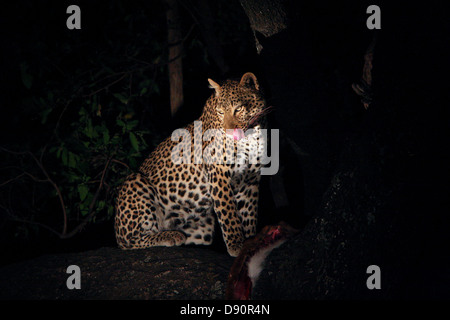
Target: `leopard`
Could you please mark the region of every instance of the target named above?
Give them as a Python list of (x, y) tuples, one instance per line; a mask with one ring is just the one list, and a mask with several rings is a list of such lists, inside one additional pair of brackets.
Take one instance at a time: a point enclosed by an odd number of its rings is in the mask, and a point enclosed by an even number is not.
[(272, 107), (268, 107), (258, 80), (252, 72), (247, 72), (239, 79), (230, 79), (218, 82), (208, 79), (210, 89), (215, 90), (207, 100), (199, 119), (175, 131), (158, 145), (143, 162), (137, 171), (128, 175), (119, 189), (116, 201), (114, 226), (117, 244), (122, 249), (141, 249), (158, 246), (203, 245), (212, 245), (216, 224), (220, 228), (228, 255), (235, 257), (239, 254), (245, 240), (254, 236), (256, 232), (258, 217), (259, 188), (261, 177), (261, 169), (264, 165), (261, 160), (267, 144), (263, 131), (267, 129), (267, 114)]

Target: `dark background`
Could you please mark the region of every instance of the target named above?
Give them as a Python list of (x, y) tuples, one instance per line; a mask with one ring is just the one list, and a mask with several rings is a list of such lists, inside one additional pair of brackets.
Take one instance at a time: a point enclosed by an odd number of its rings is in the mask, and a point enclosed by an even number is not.
[[(219, 68), (203, 37), (197, 1), (178, 1), (184, 35), (183, 68), (185, 103), (175, 118), (170, 117), (167, 66), (167, 31), (164, 2), (158, 1), (77, 1), (21, 1), (5, 5), (0, 15), (2, 64), (1, 75), (1, 147), (1, 179), (0, 238), (3, 264), (50, 252), (80, 251), (105, 246), (115, 246), (112, 213), (99, 210), (97, 217), (69, 239), (62, 239), (36, 223), (60, 230), (61, 210), (52, 186), (26, 177), (15, 179), (22, 172), (30, 172), (42, 178), (42, 174), (25, 155), (18, 155), (10, 152), (31, 152), (38, 156), (44, 146), (49, 150), (76, 140), (71, 123), (79, 123), (78, 113), (90, 94), (104, 88), (96, 94), (102, 105), (102, 116), (113, 133), (116, 117), (128, 113), (138, 120), (137, 130), (146, 130), (145, 141), (134, 160), (137, 166), (158, 143), (173, 130), (198, 118), (204, 103), (211, 93), (207, 86), (207, 78), (218, 80), (240, 77), (244, 72), (254, 72), (264, 87), (269, 103), (276, 108), (269, 118), (272, 128), (280, 129), (280, 170), (276, 177), (263, 177), (261, 189), (261, 209), (259, 227), (285, 220), (300, 230), (318, 213), (322, 212), (336, 182), (332, 177), (354, 163), (367, 181), (355, 180), (359, 185), (368, 187), (375, 203), (382, 190), (389, 190), (391, 213), (399, 212), (398, 240), (415, 238), (415, 242), (403, 244), (409, 254), (414, 255), (414, 246), (420, 245), (419, 252), (427, 252), (423, 259), (446, 256), (448, 236), (448, 190), (447, 183), (448, 119), (446, 115), (448, 84), (445, 65), (448, 59), (449, 29), (444, 9), (429, 2), (421, 5), (360, 2), (356, 4), (332, 2), (286, 1), (288, 29), (269, 38), (258, 35), (263, 51), (257, 55), (248, 19), (238, 1), (210, 1), (216, 39), (220, 45), (227, 70)], [(375, 33), (377, 37), (373, 65), (374, 104), (366, 111), (350, 85), (360, 80), (366, 51)], [(77, 208), (76, 184), (60, 173), (66, 169), (53, 151), (43, 158), (53, 179), (67, 191), (67, 205)], [(67, 30), (65, 9), (71, 4), (78, 4), (81, 9), (82, 30)], [(152, 79), (153, 89), (134, 97), (124, 108), (114, 97), (115, 93), (131, 93), (147, 79)], [(381, 7), (381, 30), (366, 29), (366, 7), (375, 3)], [(448, 265), (440, 258), (429, 263), (448, 278)], [(101, 154), (79, 151), (92, 169)], [(69, 229), (77, 226), (83, 218), (75, 209), (69, 213)], [(126, 172), (118, 169), (107, 176), (111, 185), (123, 178)], [(100, 195), (109, 206), (113, 205), (114, 191), (113, 187)], [(119, 72), (140, 69), (131, 76), (112, 84)], [(358, 192), (347, 192), (348, 197), (341, 203), (350, 207)], [(383, 225), (368, 237), (367, 244), (384, 232)], [(44, 107), (49, 91), (54, 95), (51, 106)], [(153, 64), (156, 58), (163, 62), (148, 68), (142, 61)], [(219, 237), (213, 249), (224, 250)], [(27, 89), (26, 75), (32, 75), (32, 85)], [(131, 159), (130, 153), (124, 151), (121, 160)], [(281, 206), (273, 199), (282, 196), (284, 201)], [(43, 112), (49, 113), (46, 122), (42, 121)], [(129, 140), (125, 139), (127, 148), (133, 150)], [(364, 142), (374, 143), (375, 149)], [(389, 219), (384, 226), (392, 226)]]

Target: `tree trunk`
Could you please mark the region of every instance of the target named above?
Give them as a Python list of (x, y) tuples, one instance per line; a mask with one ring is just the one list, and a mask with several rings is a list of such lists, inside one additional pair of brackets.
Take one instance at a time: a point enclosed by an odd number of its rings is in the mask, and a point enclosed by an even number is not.
[(258, 54), (261, 52), (262, 48), (261, 44), (260, 44), (256, 35), (256, 31), (260, 33), (265, 37), (270, 37), (278, 33), (287, 27), (287, 18), (284, 6), (280, 0), (239, 0), (250, 22), (250, 26), (253, 31), (255, 38), (256, 46)]
[[(362, 299), (449, 298), (450, 279), (448, 196), (447, 177), (442, 174), (450, 161), (442, 150), (448, 127), (443, 125), (442, 101), (436, 93), (447, 92), (439, 81), (430, 81), (441, 68), (436, 66), (443, 61), (430, 58), (443, 50), (442, 37), (432, 37), (424, 32), (426, 19), (414, 26), (404, 23), (412, 18), (400, 8), (389, 22), (396, 26), (378, 38), (376, 60), (367, 54), (363, 80), (373, 86), (374, 97), (370, 108), (364, 110), (357, 99), (347, 100), (342, 99), (351, 89), (351, 77), (358, 77), (365, 44), (370, 38), (353, 25), (366, 28), (357, 17), (335, 14), (336, 10), (346, 11), (353, 8), (334, 4), (323, 10), (313, 4), (301, 7), (301, 19), (291, 19), (295, 12), (288, 10), (289, 24), (286, 30), (269, 37), (271, 31), (277, 31), (278, 6), (270, 6), (271, 1), (240, 0), (253, 28), (268, 37), (261, 40), (264, 48), (261, 54), (262, 68), (271, 93), (271, 103), (278, 108), (275, 118), (281, 130), (295, 141), (309, 155), (301, 155), (301, 164), (295, 168), (304, 174), (305, 210), (313, 215), (298, 236), (271, 252), (253, 290), (251, 299)], [(379, 265), (381, 272), (381, 290), (371, 290), (367, 285), (370, 275), (367, 270), (370, 265)], [(285, 187), (290, 191), (302, 185), (298, 182)], [(300, 3), (293, 1), (283, 1), (286, 6)], [(344, 113), (345, 108), (362, 112)], [(444, 32), (440, 25), (433, 33)], [(429, 64), (425, 69), (421, 64), (425, 61)], [(339, 86), (340, 81), (346, 83), (347, 87)], [(411, 33), (415, 37), (403, 37)]]
[(168, 44), (169, 48), (168, 61), (168, 67), (170, 87), (170, 99), (171, 113), (172, 117), (175, 115), (184, 102), (183, 85), (182, 56), (183, 46), (181, 28), (177, 0), (165, 0), (167, 7), (166, 15), (168, 30)]

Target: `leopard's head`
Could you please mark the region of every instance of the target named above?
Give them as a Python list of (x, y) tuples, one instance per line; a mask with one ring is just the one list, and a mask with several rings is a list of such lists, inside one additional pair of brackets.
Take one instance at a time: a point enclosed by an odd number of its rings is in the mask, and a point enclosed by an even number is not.
[(209, 86), (216, 91), (210, 100), (213, 107), (208, 111), (216, 114), (214, 118), (218, 121), (219, 126), (227, 132), (240, 129), (244, 132), (248, 129), (256, 127), (265, 114), (269, 111), (270, 107), (266, 107), (266, 102), (263, 96), (256, 76), (252, 73), (248, 72), (243, 75), (240, 81), (228, 80), (219, 85), (219, 84), (208, 78)]

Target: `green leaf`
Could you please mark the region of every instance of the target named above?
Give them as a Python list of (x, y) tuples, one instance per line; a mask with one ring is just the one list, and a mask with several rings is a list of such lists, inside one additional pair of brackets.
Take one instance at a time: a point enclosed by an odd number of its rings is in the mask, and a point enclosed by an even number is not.
[(62, 151), (62, 159), (63, 165), (67, 166), (68, 164), (68, 152), (66, 148), (65, 147)]
[(104, 144), (108, 144), (110, 140), (109, 131), (105, 126), (105, 130), (103, 132), (103, 140)]
[(74, 172), (72, 170), (68, 170), (66, 173), (68, 181), (70, 182), (68, 183), (72, 183), (78, 180), (79, 180), (79, 176)]
[(84, 129), (84, 133), (87, 137), (92, 138), (93, 136), (93, 130), (92, 123), (91, 119), (87, 119), (86, 126)]
[(116, 93), (112, 95), (119, 100), (121, 102), (125, 104), (128, 104), (128, 99), (126, 97), (119, 93)]
[(70, 152), (69, 151), (69, 156), (68, 165), (69, 167), (74, 168), (76, 167), (76, 155), (74, 153)]
[(83, 217), (87, 215), (89, 212), (89, 208), (86, 204), (82, 203), (80, 205), (80, 212)]
[(140, 96), (144, 95), (148, 90), (145, 86), (144, 88), (142, 88), (140, 92)]
[(45, 124), (47, 121), (48, 116), (52, 110), (52, 109), (48, 108), (50, 109), (46, 109), (41, 112), (41, 124)]
[(132, 146), (135, 150), (139, 152), (139, 144), (137, 139), (134, 133), (132, 132), (129, 133), (129, 138)]
[(89, 212), (89, 207), (91, 202), (92, 202), (94, 195), (91, 193), (87, 193), (87, 194), (85, 197), (84, 201), (81, 202), (79, 206), (81, 215), (84, 216), (86, 216)]
[(126, 126), (127, 130), (131, 130), (137, 126), (139, 122), (138, 120), (134, 120), (127, 122)]
[(80, 196), (80, 200), (83, 201), (85, 200), (88, 194), (89, 190), (89, 189), (86, 185), (82, 184), (78, 185), (78, 191)]
[(127, 160), (129, 164), (130, 168), (136, 168), (138, 164), (137, 163), (136, 159), (132, 157), (129, 157)]
[(98, 203), (97, 209), (100, 210), (101, 210), (105, 207), (105, 203), (106, 204), (104, 200), (100, 200)]
[(111, 205), (109, 206), (108, 207), (107, 212), (107, 216), (111, 218), (112, 217), (114, 216), (114, 211), (115, 207)]
[(125, 122), (120, 119), (116, 119), (117, 126), (118, 125), (121, 127), (125, 127), (126, 126)]
[(61, 157), (61, 153), (63, 149), (61, 146), (60, 148), (58, 148), (56, 155), (58, 159)]

